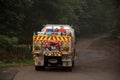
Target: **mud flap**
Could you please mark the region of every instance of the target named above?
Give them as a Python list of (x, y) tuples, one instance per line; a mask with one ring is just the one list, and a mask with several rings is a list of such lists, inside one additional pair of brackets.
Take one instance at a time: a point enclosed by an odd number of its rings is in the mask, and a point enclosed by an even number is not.
[(63, 61), (63, 65), (62, 63), (63, 67), (72, 67), (72, 63), (73, 65), (72, 61)]
[(42, 56), (38, 57), (35, 57), (35, 66), (44, 66), (44, 57)]

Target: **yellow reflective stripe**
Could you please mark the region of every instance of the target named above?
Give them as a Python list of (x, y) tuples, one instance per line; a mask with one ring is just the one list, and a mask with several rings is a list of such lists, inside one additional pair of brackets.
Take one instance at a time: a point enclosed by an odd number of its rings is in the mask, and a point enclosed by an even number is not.
[(56, 41), (55, 37), (53, 37), (53, 41), (54, 39)]
[(66, 36), (33, 36), (33, 41), (36, 42), (42, 42), (47, 40), (51, 40), (58, 41), (67, 42), (71, 41), (72, 37)]
[(68, 39), (64, 36), (63, 36), (65, 40), (66, 42), (67, 40)]
[(50, 40), (51, 40), (51, 36), (47, 39)]
[(36, 35), (36, 40), (35, 41), (37, 42), (39, 37), (37, 36)]
[(71, 37), (69, 37), (69, 41), (71, 41)]
[(60, 38), (58, 36), (56, 37), (59, 42), (60, 40)]
[(66, 42), (68, 42), (68, 40), (66, 36), (64, 36), (65, 43)]
[(45, 36), (38, 36), (41, 38), (38, 40), (42, 41), (44, 37)]
[(69, 38), (67, 37), (65, 37), (66, 42), (69, 42)]
[(63, 41), (64, 43), (64, 41), (63, 37), (60, 37), (61, 41)]
[(48, 36), (45, 36), (43, 40), (43, 41), (47, 40)]
[(38, 35), (36, 41), (39, 42), (40, 35), (39, 37)]

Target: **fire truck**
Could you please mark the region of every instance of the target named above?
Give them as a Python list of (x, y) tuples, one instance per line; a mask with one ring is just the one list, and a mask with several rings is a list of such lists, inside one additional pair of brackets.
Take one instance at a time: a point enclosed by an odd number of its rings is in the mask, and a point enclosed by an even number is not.
[(34, 60), (35, 69), (36, 71), (40, 70), (44, 70), (46, 66), (47, 67), (62, 67), (66, 69), (67, 70), (72, 71), (73, 66), (74, 68), (75, 56), (75, 32), (72, 26), (68, 25), (49, 24), (45, 25), (44, 25), (42, 30), (35, 33), (34, 33), (33, 37), (32, 52)]

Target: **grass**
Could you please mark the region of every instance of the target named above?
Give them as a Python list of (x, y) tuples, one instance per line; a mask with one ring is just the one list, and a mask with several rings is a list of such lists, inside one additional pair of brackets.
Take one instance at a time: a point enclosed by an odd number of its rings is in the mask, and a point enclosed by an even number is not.
[(7, 67), (20, 66), (25, 66), (34, 64), (34, 62), (32, 58), (31, 60), (27, 60), (16, 63), (0, 63), (0, 67)]
[(31, 53), (27, 45), (14, 45), (14, 47), (10, 52), (5, 49), (1, 48), (0, 49), (0, 67), (4, 67), (15, 66), (21, 66), (30, 65), (34, 64), (34, 62), (32, 58), (33, 55)]

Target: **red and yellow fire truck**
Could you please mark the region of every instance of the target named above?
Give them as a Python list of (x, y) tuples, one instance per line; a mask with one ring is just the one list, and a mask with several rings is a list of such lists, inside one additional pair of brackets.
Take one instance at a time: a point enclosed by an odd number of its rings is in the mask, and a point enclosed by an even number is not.
[(39, 32), (39, 31), (36, 33), (34, 33), (33, 38), (33, 46), (32, 53), (34, 57), (35, 69), (36, 70), (44, 70), (46, 66), (47, 67), (60, 67), (60, 66), (65, 68), (66, 69), (70, 71), (72, 71), (72, 67), (74, 66), (75, 56), (75, 36), (74, 29), (69, 25), (60, 25), (48, 24), (46, 25), (45, 25), (43, 29)]

